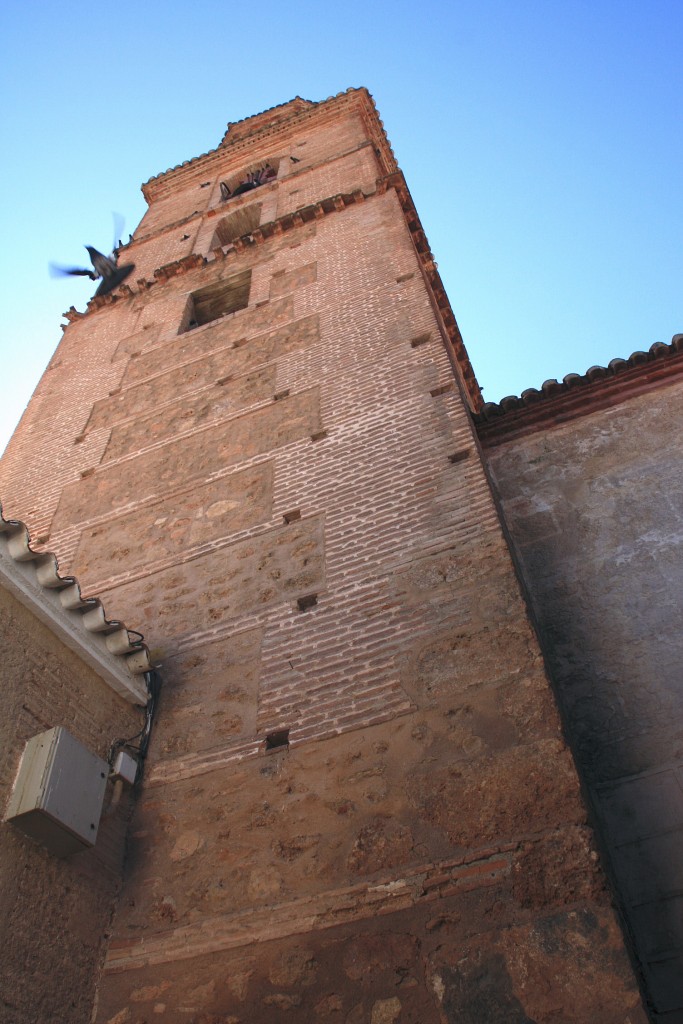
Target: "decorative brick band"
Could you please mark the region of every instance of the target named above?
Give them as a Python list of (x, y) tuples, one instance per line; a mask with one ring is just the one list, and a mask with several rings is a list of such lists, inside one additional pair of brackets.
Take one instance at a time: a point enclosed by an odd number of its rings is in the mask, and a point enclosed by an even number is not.
[(146, 781), (148, 786), (152, 786), (181, 780), (210, 772), (254, 757), (263, 751), (263, 739), (256, 739), (247, 743), (243, 743), (204, 753), (191, 754), (183, 758), (162, 761), (158, 761), (148, 773)]
[(141, 939), (119, 940), (111, 943), (104, 968), (106, 974), (120, 973), (146, 966), (205, 956), (215, 952), (327, 929), (352, 922), (401, 911), (453, 895), (493, 886), (510, 873), (515, 845), (509, 844), (502, 847), (479, 850), (465, 858), (420, 866), (399, 878), (388, 875), (378, 881), (329, 891), (300, 899), (234, 914), (207, 918), (197, 923)]
[[(290, 729), (288, 746), (292, 748), (305, 742), (328, 739), (356, 729), (365, 728), (414, 712), (417, 708), (401, 693), (395, 693), (396, 688), (390, 685), (378, 687), (370, 702), (348, 711), (348, 700), (345, 694), (332, 701), (323, 714), (306, 716), (299, 725)], [(157, 762), (147, 775), (146, 783), (148, 787), (177, 782), (203, 775), (252, 758), (264, 752), (265, 735), (249, 742)], [(345, 718), (339, 717), (346, 710)]]

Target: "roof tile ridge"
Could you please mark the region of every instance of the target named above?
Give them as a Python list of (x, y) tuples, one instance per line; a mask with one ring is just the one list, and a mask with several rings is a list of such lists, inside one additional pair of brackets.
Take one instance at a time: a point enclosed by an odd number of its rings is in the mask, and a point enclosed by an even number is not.
[(475, 415), (475, 422), (482, 423), (497, 419), (508, 413), (519, 411), (541, 402), (548, 404), (565, 396), (571, 391), (585, 389), (590, 385), (607, 387), (630, 371), (639, 371), (656, 363), (671, 359), (683, 351), (683, 333), (673, 335), (671, 343), (654, 342), (648, 350), (635, 350), (628, 358), (614, 357), (606, 367), (597, 364), (590, 367), (582, 374), (571, 372), (565, 375), (561, 381), (550, 379), (543, 382), (540, 389), (532, 387), (524, 390), (520, 396), (513, 395), (505, 396), (497, 402), (486, 402)]
[[(84, 597), (78, 579), (72, 575), (60, 576), (57, 556), (49, 550), (37, 550), (32, 546), (29, 529), (23, 521), (5, 518), (0, 502), (0, 567), (4, 566), (3, 575), (16, 595), (21, 593), (30, 597), (31, 593), (43, 594), (49, 605), (51, 619), (65, 622), (77, 620), (89, 636), (83, 636), (78, 643), (84, 648), (91, 646), (100, 659), (113, 659), (124, 677), (128, 674), (132, 677), (124, 695), (129, 699), (135, 697), (137, 703), (145, 703), (144, 691), (134, 679), (153, 670), (150, 652), (142, 634), (116, 619), (107, 619), (102, 601), (97, 597)], [(31, 563), (35, 572), (27, 576)], [(12, 579), (8, 579), (7, 572), (12, 572)]]

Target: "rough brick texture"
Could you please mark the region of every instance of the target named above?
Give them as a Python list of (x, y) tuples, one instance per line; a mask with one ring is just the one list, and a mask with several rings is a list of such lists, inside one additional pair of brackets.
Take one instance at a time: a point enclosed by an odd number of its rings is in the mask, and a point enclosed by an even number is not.
[[(141, 621), (167, 681), (146, 782), (135, 813), (126, 881), (98, 997), (99, 1024), (268, 1023), (277, 1018), (371, 1024), (408, 1019), (426, 1024), (482, 1020), (643, 1022), (639, 999), (599, 868), (574, 772), (459, 387), (462, 372), (425, 278), (424, 239), (414, 216), (407, 220), (400, 176), (367, 92), (357, 90), (318, 106), (299, 101), (229, 130), (224, 146), (144, 186), (151, 206), (129, 250), (143, 249), (149, 267), (170, 223), (193, 217), (193, 252), (207, 259), (167, 267), (151, 284), (93, 310), (66, 331), (56, 385), (42, 384), (2, 466), (2, 484), (14, 508), (29, 503), (19, 474), (40, 438), (56, 445), (31, 491), (35, 518), (51, 529), (50, 543), (89, 587), (103, 588), (111, 614)], [(254, 201), (249, 195), (221, 205), (219, 182), (266, 159), (277, 160), (278, 178), (258, 191), (262, 221), (249, 237), (211, 252), (217, 217)], [(252, 272), (248, 308), (183, 334), (188, 294), (247, 269)], [(61, 409), (78, 352), (88, 384)]]
[[(130, 815), (130, 798), (124, 797), (116, 810), (103, 816), (95, 848), (61, 861), (6, 821), (0, 827), (0, 1020), (9, 1024), (34, 1024), (48, 1020), (57, 1024), (88, 1024), (115, 898), (120, 886), (126, 823)], [(6, 590), (0, 586), (0, 663), (3, 669), (0, 690), (0, 806), (5, 809), (25, 744), (31, 737), (60, 724), (98, 756), (106, 758), (112, 741), (135, 734), (142, 724), (142, 714), (109, 689), (77, 655), (57, 640), (48, 628)], [(112, 786), (106, 794), (107, 805), (112, 799)]]

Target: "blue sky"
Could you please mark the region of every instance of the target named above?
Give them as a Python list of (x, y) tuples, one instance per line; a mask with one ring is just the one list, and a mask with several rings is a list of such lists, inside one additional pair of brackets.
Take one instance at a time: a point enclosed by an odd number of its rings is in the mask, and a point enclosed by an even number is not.
[(485, 396), (490, 401), (644, 348), (683, 330), (681, 291), (683, 216), (680, 56), (683, 49), (682, 0), (554, 2), (547, 0), (462, 0), (328, 4), (263, 2), (247, 6), (202, 0), (93, 5), (28, 1), (4, 5), (0, 18), (0, 62), (3, 224), (0, 269), (3, 304), (0, 445), (2, 449), (61, 336), (62, 312), (72, 304), (82, 310), (95, 287), (86, 279), (50, 279), (47, 264), (87, 265), (84, 243), (110, 249), (113, 210), (126, 217), (126, 238), (145, 212), (139, 185), (152, 175), (217, 146), (227, 124), (299, 95), (317, 101), (352, 86), (366, 85), (374, 97), (415, 201)]

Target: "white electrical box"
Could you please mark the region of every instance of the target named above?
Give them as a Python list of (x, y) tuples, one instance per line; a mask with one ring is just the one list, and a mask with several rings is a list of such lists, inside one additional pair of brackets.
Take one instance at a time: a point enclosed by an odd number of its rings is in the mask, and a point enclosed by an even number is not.
[(6, 813), (5, 819), (61, 858), (95, 845), (108, 775), (108, 763), (91, 753), (63, 727), (55, 727), (30, 739), (24, 751)]
[(135, 782), (138, 773), (139, 763), (136, 758), (124, 751), (120, 751), (115, 759), (111, 774), (112, 779), (120, 779), (132, 786)]

